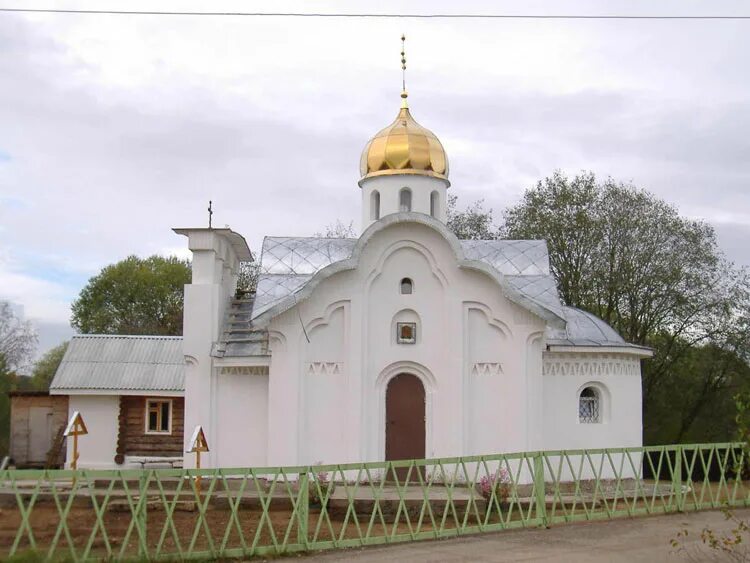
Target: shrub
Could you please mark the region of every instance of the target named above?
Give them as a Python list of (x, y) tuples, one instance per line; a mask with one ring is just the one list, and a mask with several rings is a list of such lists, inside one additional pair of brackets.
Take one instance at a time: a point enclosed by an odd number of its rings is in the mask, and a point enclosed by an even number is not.
[(498, 503), (505, 503), (510, 495), (511, 479), (508, 470), (504, 468), (500, 468), (493, 474), (484, 476), (479, 480), (478, 485), (479, 490), (484, 499), (488, 501), (492, 498), (493, 490)]

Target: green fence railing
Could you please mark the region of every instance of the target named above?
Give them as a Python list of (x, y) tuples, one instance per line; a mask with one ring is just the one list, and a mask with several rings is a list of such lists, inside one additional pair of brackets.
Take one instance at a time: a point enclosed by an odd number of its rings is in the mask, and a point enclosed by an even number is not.
[(748, 505), (749, 494), (743, 445), (727, 443), (631, 448), (531, 452), (455, 458), (315, 466), (184, 470), (98, 470), (60, 471), (7, 470), (0, 473), (0, 557), (85, 560), (141, 558), (156, 559), (244, 557), (437, 538), (567, 522)]

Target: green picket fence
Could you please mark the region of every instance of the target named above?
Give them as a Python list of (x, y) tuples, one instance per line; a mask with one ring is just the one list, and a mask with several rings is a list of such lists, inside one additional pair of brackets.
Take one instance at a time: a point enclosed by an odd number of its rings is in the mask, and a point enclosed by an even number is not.
[(437, 459), (316, 466), (179, 470), (112, 470), (48, 471), (16, 470), (0, 472), (0, 559), (16, 556), (51, 560), (154, 559), (245, 557), (449, 537), (521, 527), (542, 526), (579, 520), (605, 519), (749, 505), (743, 444), (726, 443), (632, 448), (531, 452)]

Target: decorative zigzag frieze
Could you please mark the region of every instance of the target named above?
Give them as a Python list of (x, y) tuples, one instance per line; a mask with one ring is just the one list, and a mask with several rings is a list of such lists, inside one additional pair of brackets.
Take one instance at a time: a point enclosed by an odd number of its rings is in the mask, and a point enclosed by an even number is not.
[(471, 372), (471, 376), (495, 376), (503, 374), (503, 368), (501, 363), (481, 362), (477, 362), (472, 365)]
[(226, 366), (220, 368), (220, 375), (249, 375), (254, 376), (267, 375), (269, 374), (269, 370), (268, 366)]
[(598, 376), (635, 376), (640, 375), (640, 361), (636, 359), (624, 358), (613, 356), (602, 356), (594, 357), (581, 355), (549, 358), (544, 358), (543, 375), (564, 376), (568, 375), (593, 377)]
[(343, 371), (343, 362), (310, 362), (306, 364), (305, 372), (309, 375), (340, 375)]

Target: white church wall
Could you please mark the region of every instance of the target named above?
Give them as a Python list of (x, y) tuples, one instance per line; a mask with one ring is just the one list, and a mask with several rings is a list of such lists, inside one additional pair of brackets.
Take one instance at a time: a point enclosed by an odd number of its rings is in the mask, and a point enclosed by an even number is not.
[[(625, 447), (638, 447), (642, 445), (642, 401), (640, 360), (635, 357), (619, 354), (549, 353), (544, 354), (544, 448), (550, 450)], [(581, 390), (588, 386), (594, 386), (600, 393), (601, 422), (596, 423), (584, 423), (579, 421), (578, 401)], [(599, 464), (604, 463), (600, 476), (604, 478), (614, 478), (614, 473), (608, 462), (597, 457), (592, 467), (587, 459), (583, 459), (583, 476), (591, 479), (600, 469)], [(578, 471), (582, 460), (577, 457), (571, 459), (574, 469)], [(625, 476), (633, 476), (632, 468), (624, 461)], [(570, 470), (566, 466), (562, 474), (570, 478)], [(614, 463), (617, 468), (622, 461), (617, 455)]]
[[(367, 387), (376, 391), (366, 394), (364, 408), (368, 430), (368, 459), (383, 459), (385, 448), (385, 393), (389, 380), (399, 373), (411, 373), (421, 379), (426, 392), (426, 457), (440, 457), (459, 447), (461, 435), (461, 405), (450, 406), (450, 397), (460, 397), (460, 302), (446, 297), (449, 283), (443, 270), (451, 266), (450, 248), (440, 235), (429, 229), (410, 224), (393, 226), (373, 237), (361, 258), (362, 280), (365, 290), (365, 340), (368, 344), (363, 356), (363, 371), (366, 375)], [(412, 344), (397, 344), (395, 323), (399, 320), (416, 322), (416, 342)], [(414, 287), (411, 294), (401, 294), (401, 281), (404, 277), (411, 279)], [(450, 354), (452, 344), (458, 348), (458, 353)]]
[(266, 369), (258, 366), (218, 368), (216, 376), (216, 418), (215, 423), (217, 430), (214, 444), (208, 443), (216, 453), (216, 465), (222, 467), (252, 467), (265, 466), (267, 462), (268, 420), (268, 374), (259, 374)]
[(300, 339), (303, 338), (298, 311), (290, 310), (276, 317), (269, 327), (269, 346), (271, 354), (268, 395), (268, 464), (273, 465), (294, 465), (300, 463), (299, 444), (300, 376), (299, 372), (300, 356)]
[[(211, 346), (216, 332), (211, 328), (218, 323), (220, 288), (215, 284), (193, 284), (185, 286), (185, 298), (184, 302), (185, 316), (183, 346), (186, 357), (185, 374), (185, 396), (186, 404), (184, 425), (186, 430), (185, 435), (185, 451), (190, 448), (189, 440), (193, 429), (200, 424), (204, 429), (209, 446), (217, 441), (212, 422), (212, 403), (213, 399)], [(211, 467), (213, 449), (202, 456), (202, 463)], [(194, 456), (185, 456), (185, 467), (190, 468), (194, 467)]]
[(313, 464), (319, 462), (346, 459), (346, 425), (347, 384), (349, 360), (346, 356), (349, 319), (348, 301), (337, 301), (328, 307), (322, 316), (309, 322), (306, 331), (309, 344), (305, 338), (301, 346), (305, 351), (300, 375), (301, 399), (300, 439), (301, 459), (304, 463)]
[(479, 455), (514, 450), (514, 435), (520, 435), (525, 425), (524, 414), (517, 411), (524, 403), (507, 400), (517, 394), (518, 381), (523, 379), (523, 373), (519, 373), (519, 367), (509, 343), (512, 337), (509, 327), (503, 322), (493, 317), (488, 307), (478, 302), (464, 303), (465, 345), (464, 385), (465, 389), (464, 412), (465, 455)]
[[(79, 454), (78, 466), (91, 469), (109, 469), (122, 468), (114, 463), (118, 432), (119, 396), (95, 395), (69, 395), (69, 419), (76, 410), (80, 412), (89, 433), (79, 437)], [(71, 444), (67, 448), (66, 468), (70, 468), (73, 453)]]
[(359, 354), (361, 347), (351, 320), (351, 302), (341, 296), (347, 295), (349, 272), (336, 276), (340, 283), (325, 284), (316, 290), (317, 298), (305, 301), (296, 308), (284, 313), (273, 320), (270, 327), (270, 343), (272, 356), (269, 383), (269, 430), (274, 439), (269, 439), (269, 464), (294, 464), (335, 463), (360, 460), (357, 391), (359, 384), (352, 380), (352, 360)]
[[(389, 379), (400, 373), (412, 373), (422, 380), (426, 393), (426, 456), (433, 457), (528, 450), (528, 407), (526, 398), (529, 336), (543, 331), (545, 323), (506, 299), (495, 281), (480, 272), (456, 268), (456, 256), (447, 241), (431, 227), (409, 223), (391, 225), (371, 238), (362, 252), (358, 269), (333, 275), (318, 285), (310, 297), (276, 318), (270, 324), (272, 354), (269, 393), (269, 463), (328, 463), (384, 460), (385, 451), (385, 392)], [(418, 322), (415, 344), (397, 344), (394, 323), (401, 321)], [(413, 294), (400, 294), (400, 282), (405, 276), (413, 280)], [(303, 324), (312, 343), (308, 345), (302, 328)], [(535, 350), (541, 356), (541, 346), (537, 340)]]
[[(236, 284), (236, 274), (239, 264), (239, 260), (226, 233), (204, 229), (187, 229), (178, 231), (188, 236), (189, 247), (192, 252), (192, 281), (185, 286), (184, 302), (183, 347), (186, 360), (185, 385), (185, 450), (189, 449), (189, 441), (192, 429), (199, 425), (203, 426), (209, 446), (218, 442), (216, 424), (216, 386), (213, 377), (213, 360), (210, 354), (213, 344), (218, 338), (232, 291)], [(219, 453), (213, 447), (201, 458), (205, 466), (217, 465), (214, 457)], [(194, 468), (194, 456), (185, 456), (185, 467)]]

